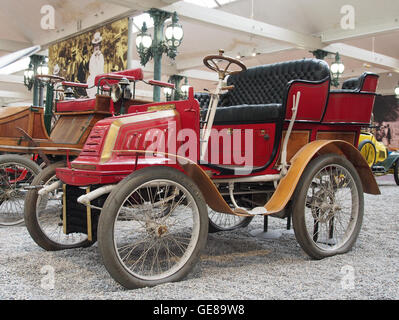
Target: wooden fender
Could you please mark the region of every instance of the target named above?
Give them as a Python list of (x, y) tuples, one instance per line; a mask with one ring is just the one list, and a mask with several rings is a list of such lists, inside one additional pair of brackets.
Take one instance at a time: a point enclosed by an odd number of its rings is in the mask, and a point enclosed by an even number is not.
[(364, 192), (370, 194), (379, 195), (380, 191), (371, 170), (366, 161), (359, 151), (354, 146), (347, 142), (339, 140), (316, 140), (306, 145), (299, 150), (291, 160), (291, 165), (285, 177), (281, 179), (276, 190), (271, 198), (265, 206), (268, 215), (279, 212), (283, 210), (291, 198), (300, 179), (308, 163), (316, 156), (331, 153), (345, 156), (355, 167), (360, 177)]
[[(265, 205), (267, 211), (266, 215), (274, 214), (283, 210), (291, 198), (300, 179), (308, 163), (316, 156), (331, 153), (345, 156), (355, 167), (361, 179), (364, 192), (376, 195), (381, 193), (370, 168), (364, 158), (354, 146), (347, 142), (339, 140), (316, 140), (306, 145), (299, 150), (291, 160), (291, 165), (285, 177), (281, 179), (276, 190), (271, 198)], [(209, 207), (218, 212), (242, 216), (252, 216), (243, 210), (232, 210), (223, 198), (215, 185), (206, 173), (195, 163), (190, 161), (182, 166), (187, 175), (190, 176), (200, 189)]]

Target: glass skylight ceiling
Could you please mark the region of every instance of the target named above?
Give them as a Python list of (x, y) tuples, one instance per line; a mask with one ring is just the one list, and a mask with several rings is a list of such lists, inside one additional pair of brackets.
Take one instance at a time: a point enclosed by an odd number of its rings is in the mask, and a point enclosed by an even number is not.
[(210, 8), (214, 8), (222, 6), (229, 3), (237, 1), (238, 0), (183, 0), (186, 2), (195, 4), (201, 6)]
[[(238, 1), (239, 0), (182, 0), (185, 2), (209, 8), (217, 8), (230, 3)], [(153, 21), (149, 14), (148, 13), (144, 13), (140, 15), (133, 18), (134, 25), (133, 28), (133, 32), (135, 33), (139, 31), (138, 28), (142, 28), (143, 22), (146, 22), (147, 28), (152, 28), (153, 26)]]

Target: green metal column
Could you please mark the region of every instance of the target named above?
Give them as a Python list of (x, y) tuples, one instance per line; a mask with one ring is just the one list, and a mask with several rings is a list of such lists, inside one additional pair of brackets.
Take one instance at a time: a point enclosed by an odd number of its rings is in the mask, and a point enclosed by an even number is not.
[(174, 94), (173, 99), (177, 101), (178, 100), (182, 99), (183, 95), (181, 89), (181, 82), (184, 78), (183, 76), (177, 75), (173, 75), (169, 78), (169, 82), (173, 83), (175, 86)]
[[(171, 17), (171, 13), (155, 9), (148, 10), (150, 15), (154, 21), (154, 37), (152, 47), (153, 52), (154, 68), (154, 80), (161, 81), (161, 71), (162, 57), (164, 50), (164, 45), (163, 41), (164, 35), (164, 24), (165, 20)], [(154, 85), (153, 99), (156, 103), (160, 101), (161, 92), (160, 87)]]
[(52, 133), (51, 132), (51, 123), (53, 112), (52, 113), (53, 106), (54, 90), (54, 86), (50, 83), (47, 84), (46, 93), (46, 100), (44, 114), (44, 123), (48, 134)]
[(34, 74), (33, 94), (33, 106), (40, 106), (40, 93), (41, 87), (40, 82), (39, 80), (35, 78), (37, 74), (37, 70), (42, 61), (43, 57), (38, 55), (35, 55), (31, 56), (31, 62), (33, 66)]

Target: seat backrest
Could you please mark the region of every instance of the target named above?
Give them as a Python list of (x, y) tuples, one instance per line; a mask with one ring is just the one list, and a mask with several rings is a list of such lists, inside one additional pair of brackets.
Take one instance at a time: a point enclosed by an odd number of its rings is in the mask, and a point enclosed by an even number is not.
[(260, 66), (249, 68), (245, 71), (230, 76), (227, 81), (227, 85), (234, 85), (234, 89), (229, 91), (228, 95), (229, 101), (229, 105), (258, 104), (283, 103), (284, 93), (288, 83), (293, 80), (314, 81), (319, 81), (324, 80), (330, 77), (330, 72), (328, 64), (325, 61), (316, 59), (303, 59), (297, 60)]
[(118, 83), (120, 81), (118, 80), (113, 80), (109, 79), (105, 80), (102, 80), (100, 84), (99, 83), (100, 79), (107, 76), (108, 75), (121, 75), (134, 77), (137, 80), (143, 80), (143, 71), (141, 68), (131, 69), (118, 72), (111, 72), (113, 73), (99, 75), (95, 77), (95, 86), (102, 85)]
[(379, 76), (376, 74), (368, 72), (364, 72), (360, 77), (355, 78), (351, 78), (344, 81), (342, 86), (342, 90), (350, 90), (356, 92), (364, 91), (369, 92), (375, 92), (377, 87), (378, 81)]
[(199, 104), (201, 109), (206, 108), (209, 106), (210, 101), (211, 97), (209, 93), (205, 92), (197, 92), (194, 94), (194, 98), (198, 100)]
[(359, 78), (351, 78), (344, 81), (342, 87), (343, 90), (355, 90), (359, 88)]

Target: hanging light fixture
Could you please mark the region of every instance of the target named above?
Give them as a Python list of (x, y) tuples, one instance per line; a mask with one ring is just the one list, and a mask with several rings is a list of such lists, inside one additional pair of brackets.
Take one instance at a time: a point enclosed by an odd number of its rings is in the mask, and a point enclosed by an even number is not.
[[(181, 44), (183, 37), (183, 28), (178, 22), (177, 12), (173, 13), (153, 8), (147, 12), (154, 22), (154, 30), (153, 39), (147, 32), (147, 25), (144, 23), (136, 39), (136, 45), (140, 60), (140, 65), (145, 66), (151, 58), (154, 60), (154, 80), (161, 81), (161, 60), (164, 53), (171, 59), (175, 59), (177, 55), (177, 49)], [(153, 97), (154, 101), (160, 101), (160, 88), (154, 85), (154, 93)], [(172, 17), (172, 23), (165, 28), (164, 27), (165, 21)]]
[[(48, 66), (48, 58), (40, 55), (32, 55), (30, 58), (29, 68), (24, 71), (24, 85), (28, 88), (29, 92), (34, 86), (36, 82), (37, 85), (37, 81), (35, 80), (35, 76), (39, 74), (41, 75), (46, 74), (48, 74), (49, 70), (47, 64)], [(35, 96), (34, 98), (35, 102), (38, 102), (38, 100), (35, 100)]]
[(34, 64), (30, 63), (28, 69), (27, 68), (24, 72), (24, 85), (29, 89), (27, 90), (31, 90), (32, 87), (34, 83), (34, 72), (33, 65)]
[(165, 39), (166, 43), (169, 48), (170, 49), (175, 52), (178, 46), (179, 47), (180, 46), (183, 38), (184, 33), (181, 24), (178, 23), (178, 17), (176, 12), (174, 12), (172, 18), (172, 23), (167, 26), (165, 32)]
[(151, 55), (151, 51), (149, 50), (152, 44), (152, 38), (148, 31), (146, 23), (144, 21), (141, 29), (137, 36), (136, 41), (136, 47), (139, 54), (141, 60), (141, 64), (144, 65), (150, 59)]
[(332, 76), (332, 85), (336, 87), (340, 86), (339, 85), (339, 80), (340, 76), (344, 73), (345, 67), (343, 63), (341, 62), (339, 53), (337, 52), (335, 56), (335, 61), (331, 66), (330, 68)]
[(43, 60), (41, 64), (38, 66), (37, 70), (37, 74), (40, 75), (48, 75), (49, 71), (48, 64), (47, 66), (46, 60)]

